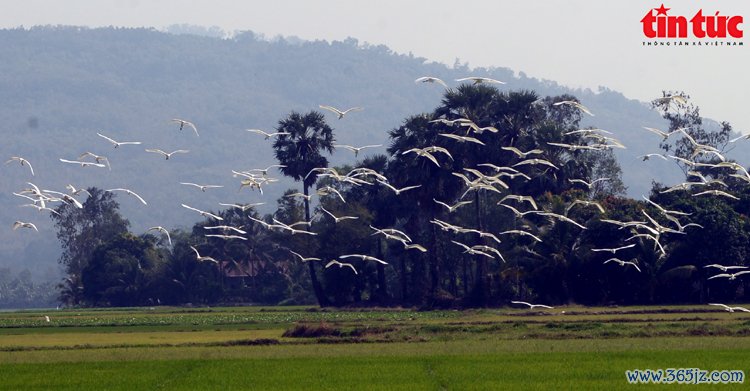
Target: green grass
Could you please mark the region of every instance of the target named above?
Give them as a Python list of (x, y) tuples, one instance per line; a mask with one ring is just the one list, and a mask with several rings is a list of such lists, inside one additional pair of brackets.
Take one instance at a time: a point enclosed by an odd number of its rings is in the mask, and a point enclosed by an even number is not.
[[(146, 308), (13, 312), (0, 315), (0, 389), (94, 389), (98, 390), (141, 389), (386, 389), (631, 389), (624, 376), (625, 370), (670, 368), (737, 369), (750, 373), (746, 353), (750, 348), (750, 315), (726, 313), (706, 306), (603, 308), (566, 307), (544, 312), (502, 308), (481, 310), (420, 312), (406, 309), (322, 310), (302, 307)], [(285, 330), (312, 331), (283, 337)], [(734, 389), (736, 385), (718, 384), (715, 388)], [(316, 336), (315, 330), (329, 330), (323, 335)]]
[[(162, 389), (166, 390), (233, 389), (283, 390), (294, 389), (377, 389), (386, 390), (453, 389), (465, 390), (476, 389), (628, 389), (632, 387), (625, 379), (624, 370), (639, 368), (669, 368), (738, 369), (737, 363), (746, 362), (746, 353), (739, 350), (688, 350), (661, 352), (648, 351), (608, 352), (499, 353), (476, 355), (450, 355), (400, 356), (262, 358), (229, 359), (62, 363), (12, 364), (0, 366), (3, 388), (31, 390), (37, 389), (74, 390), (87, 389), (130, 390)], [(738, 389), (740, 385), (719, 385), (723, 389)]]

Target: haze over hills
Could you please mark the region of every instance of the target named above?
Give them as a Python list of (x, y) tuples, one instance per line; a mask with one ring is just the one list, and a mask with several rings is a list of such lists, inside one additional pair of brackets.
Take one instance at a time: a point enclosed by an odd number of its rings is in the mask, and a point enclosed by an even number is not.
[[(270, 142), (244, 130), (252, 127), (269, 131), (292, 110), (306, 112), (324, 104), (343, 108), (360, 105), (366, 109), (339, 120), (329, 112), (326, 118), (335, 131), (337, 142), (350, 145), (385, 144), (369, 153), (383, 153), (388, 143), (386, 131), (398, 126), (407, 116), (430, 111), (440, 102), (443, 89), (436, 85), (414, 85), (415, 77), (430, 75), (448, 81), (472, 75), (492, 77), (506, 82), (500, 90), (534, 90), (541, 96), (571, 93), (597, 115), (585, 118), (584, 125), (611, 130), (629, 149), (617, 152), (630, 197), (639, 197), (650, 189), (652, 180), (668, 183), (683, 180), (681, 171), (672, 162), (656, 161), (642, 162), (635, 156), (658, 151), (658, 137), (642, 130), (642, 126), (665, 128), (665, 122), (643, 102), (628, 99), (621, 94), (602, 87), (599, 91), (569, 89), (551, 81), (538, 80), (505, 68), (474, 69), (458, 64), (450, 67), (349, 39), (343, 42), (307, 42), (296, 39), (265, 40), (247, 31), (228, 39), (184, 34), (178, 35), (146, 29), (89, 29), (73, 27), (42, 27), (29, 29), (0, 30), (0, 45), (5, 51), (0, 67), (0, 122), (4, 137), (0, 157), (23, 156), (32, 162), (37, 176), (31, 177), (27, 169), (14, 163), (3, 167), (0, 194), (0, 265), (18, 270), (29, 267), (36, 277), (54, 276), (59, 249), (50, 218), (31, 209), (18, 207), (24, 200), (11, 195), (31, 181), (43, 188), (62, 191), (69, 182), (77, 187), (130, 188), (146, 198), (148, 207), (125, 195), (117, 195), (123, 213), (137, 234), (154, 225), (189, 228), (201, 217), (179, 206), (182, 202), (204, 210), (217, 210), (220, 202), (267, 202), (261, 212), (272, 212), (282, 191), (297, 186), (277, 173), (271, 174), (283, 181), (264, 187), (264, 194), (246, 189), (239, 190), (239, 179), (232, 177), (231, 170), (260, 169), (275, 163)], [(86, 150), (109, 157), (113, 170), (70, 166), (60, 162), (59, 158), (74, 160)], [(168, 159), (145, 152), (144, 148), (185, 149), (191, 152)], [(41, 233), (11, 231), (14, 220), (35, 221)], [(114, 148), (95, 133), (100, 132), (119, 141), (142, 141), (143, 145)], [(196, 123), (201, 137), (170, 122), (170, 118), (185, 118)], [(226, 187), (203, 193), (178, 182), (217, 184)], [(340, 149), (332, 158), (332, 164), (354, 163), (352, 153)], [(741, 145), (729, 157), (747, 156), (748, 146)], [(654, 86), (653, 97), (659, 96), (662, 89), (677, 89), (681, 86)], [(552, 60), (549, 66), (566, 66)]]

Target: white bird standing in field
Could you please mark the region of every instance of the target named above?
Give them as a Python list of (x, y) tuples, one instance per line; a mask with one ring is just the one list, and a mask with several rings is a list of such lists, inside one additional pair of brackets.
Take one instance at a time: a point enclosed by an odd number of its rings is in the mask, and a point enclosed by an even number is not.
[(21, 166), (27, 165), (29, 168), (32, 175), (33, 177), (34, 175), (34, 171), (29, 161), (22, 157), (17, 156), (13, 156), (8, 160), (4, 163), (7, 164), (13, 161), (17, 161), (19, 162)]
[(361, 107), (353, 107), (346, 110), (342, 111), (334, 107), (326, 105), (319, 105), (320, 108), (326, 110), (330, 111), (338, 115), (338, 119), (342, 119), (347, 113), (354, 111), (361, 111), (364, 109)]
[(187, 126), (193, 129), (197, 137), (198, 136), (199, 136), (197, 128), (192, 122), (186, 120), (175, 118), (170, 121), (178, 123), (180, 124), (179, 130), (181, 130), (186, 126)]
[(142, 203), (145, 205), (147, 205), (146, 201), (140, 196), (134, 192), (128, 189), (124, 188), (115, 188), (113, 189), (109, 189), (104, 191), (110, 192), (121, 191), (126, 193), (136, 198)]
[(539, 304), (532, 304), (527, 302), (521, 301), (511, 301), (511, 303), (515, 304), (519, 304), (528, 306), (531, 309), (538, 308), (536, 307), (543, 308), (551, 309), (555, 308), (550, 306)]
[(415, 80), (415, 83), (436, 83), (448, 88), (448, 85), (442, 80), (436, 77), (426, 76), (422, 77), (420, 77)]

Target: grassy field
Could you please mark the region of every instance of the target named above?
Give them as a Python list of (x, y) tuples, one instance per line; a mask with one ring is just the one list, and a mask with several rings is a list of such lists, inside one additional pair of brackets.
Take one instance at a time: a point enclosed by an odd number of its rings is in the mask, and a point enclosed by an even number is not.
[[(706, 306), (598, 308), (570, 307), (544, 311), (497, 309), (461, 311), (361, 310), (324, 310), (300, 307), (172, 308), (165, 307), (95, 310), (23, 311), (0, 314), (0, 389), (194, 390), (199, 389), (380, 389), (384, 390), (445, 389), (630, 389), (624, 371), (637, 369), (696, 368), (708, 370), (738, 369), (749, 373), (750, 314), (725, 312)], [(739, 389), (748, 384), (714, 384), (700, 388)], [(638, 385), (642, 387), (666, 387), (662, 385)]]

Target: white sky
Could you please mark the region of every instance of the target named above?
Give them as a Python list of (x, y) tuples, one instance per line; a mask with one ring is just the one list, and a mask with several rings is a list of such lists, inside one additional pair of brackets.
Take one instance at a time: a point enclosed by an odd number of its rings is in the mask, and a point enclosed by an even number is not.
[[(472, 66), (507, 67), (534, 77), (549, 79), (574, 87), (606, 87), (622, 92), (628, 97), (646, 101), (659, 96), (662, 89), (684, 90), (692, 96), (704, 116), (731, 122), (738, 131), (750, 133), (750, 116), (746, 115), (745, 97), (750, 89), (750, 80), (746, 72), (750, 65), (750, 47), (644, 47), (640, 21), (649, 9), (659, 7), (663, 1), (623, 0), (512, 1), (508, 0), (481, 1), (467, 0), (398, 1), (394, 0), (366, 1), (305, 1), (287, 0), (261, 1), (199, 0), (184, 1), (171, 0), (3, 0), (0, 15), (0, 28), (53, 24), (92, 26), (119, 26), (164, 28), (172, 24), (190, 24), (220, 27), (226, 31), (249, 30), (271, 37), (276, 35), (295, 36), (305, 39), (342, 40), (349, 36), (374, 44), (385, 44), (396, 52), (413, 54), (450, 65), (458, 58)], [(750, 16), (750, 0), (668, 0), (663, 3), (671, 9), (668, 15), (683, 15), (689, 18), (700, 8), (707, 14)], [(742, 40), (747, 46), (750, 29), (743, 23), (746, 36)]]

